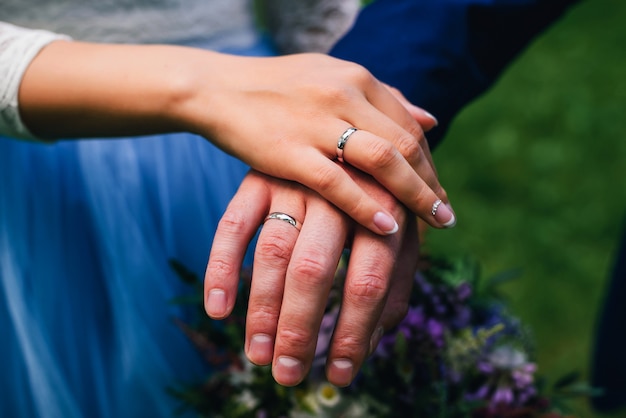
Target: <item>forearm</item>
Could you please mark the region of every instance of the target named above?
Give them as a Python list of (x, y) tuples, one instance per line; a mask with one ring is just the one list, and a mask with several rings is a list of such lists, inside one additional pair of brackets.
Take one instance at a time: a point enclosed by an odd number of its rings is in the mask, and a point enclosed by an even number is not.
[(294, 181), (313, 189), (369, 229), (380, 234), (395, 233), (398, 224), (377, 201), (366, 193), (333, 161), (338, 155), (337, 138), (351, 126), (357, 127), (359, 140), (350, 142), (343, 150), (346, 162), (370, 174), (408, 207), (436, 227), (447, 227), (454, 223), (454, 216), (445, 204), (448, 200), (437, 179), (419, 120), (433, 121), (432, 116), (410, 114), (391, 91), (361, 66), (319, 54), (305, 54), (276, 57), (243, 57), (178, 46), (99, 44), (60, 41), (48, 44), (32, 61), (22, 77), (19, 92), (20, 118), (36, 137), (53, 139), (144, 135), (176, 131), (192, 132), (206, 138), (225, 151), (265, 174)]
[(197, 80), (194, 68), (202, 68), (204, 76), (209, 76), (219, 54), (182, 47), (155, 45), (120, 45), (57, 41), (45, 47), (32, 62), (25, 73), (20, 86), (19, 97), (20, 114), (26, 126), (37, 136), (44, 138), (106, 137), (111, 136), (140, 135), (174, 131), (190, 130), (188, 115), (181, 114), (185, 103), (192, 98)]

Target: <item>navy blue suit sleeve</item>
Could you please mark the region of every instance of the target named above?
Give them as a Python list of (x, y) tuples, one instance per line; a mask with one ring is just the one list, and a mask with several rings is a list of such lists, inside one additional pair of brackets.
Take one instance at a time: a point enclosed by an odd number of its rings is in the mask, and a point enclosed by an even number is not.
[(377, 0), (362, 11), (352, 29), (331, 51), (331, 55), (362, 64), (381, 80), (400, 89), (409, 100), (436, 115), (440, 123), (439, 127), (428, 134), (432, 147), (441, 140), (454, 116), (467, 104), (490, 87), (504, 69), (532, 39), (562, 15), (565, 10), (578, 0)]

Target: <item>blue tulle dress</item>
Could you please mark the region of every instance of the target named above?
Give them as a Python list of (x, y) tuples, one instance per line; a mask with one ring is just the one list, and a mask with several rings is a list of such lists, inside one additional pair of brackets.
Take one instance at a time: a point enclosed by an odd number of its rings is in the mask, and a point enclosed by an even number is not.
[[(2, 339), (0, 346), (0, 417), (148, 417), (171, 416), (178, 403), (166, 393), (166, 387), (205, 375), (206, 368), (195, 350), (171, 319), (186, 314), (169, 301), (190, 292), (168, 265), (169, 258), (177, 259), (202, 277), (217, 223), (248, 168), (199, 137), (187, 133), (129, 139), (68, 141), (45, 145), (0, 138), (0, 324)], [(273, 54), (270, 45), (260, 38), (258, 43), (239, 53), (254, 55)]]

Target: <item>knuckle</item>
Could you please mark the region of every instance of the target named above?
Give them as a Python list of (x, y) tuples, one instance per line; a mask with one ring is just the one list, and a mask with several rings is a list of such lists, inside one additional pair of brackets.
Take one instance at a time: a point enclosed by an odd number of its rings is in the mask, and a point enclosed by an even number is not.
[(337, 182), (337, 167), (332, 164), (327, 164), (322, 166), (321, 166), (316, 170), (315, 175), (313, 181), (313, 185), (315, 190), (324, 191), (330, 190), (336, 186)]
[(428, 146), (428, 144), (425, 136), (424, 131), (421, 125), (412, 119), (409, 125), (406, 129), (409, 134), (422, 146)]
[(206, 276), (215, 283), (219, 283), (236, 273), (236, 269), (233, 263), (228, 261), (227, 259), (219, 255), (210, 258), (208, 265), (207, 264)]
[(347, 75), (350, 80), (358, 86), (367, 87), (373, 84), (374, 80), (374, 77), (369, 70), (368, 70), (363, 66), (359, 64), (354, 63), (350, 63), (350, 65), (346, 67), (347, 71)]
[(328, 257), (320, 253), (313, 252), (309, 252), (304, 254), (293, 262), (293, 268), (292, 272), (296, 280), (305, 281), (310, 286), (317, 286), (323, 284), (327, 278)]
[(422, 151), (421, 146), (418, 140), (414, 137), (408, 134), (404, 134), (399, 137), (396, 141), (396, 146), (398, 150), (407, 161), (413, 161), (417, 160), (421, 157)]
[(339, 105), (344, 106), (352, 101), (357, 97), (363, 95), (363, 92), (370, 90), (375, 80), (372, 74), (364, 67), (360, 65), (352, 63), (345, 63), (339, 72), (341, 75), (339, 79), (341, 82), (330, 84), (321, 92), (327, 103), (335, 106)]
[(349, 284), (346, 289), (346, 297), (350, 297), (361, 301), (365, 300), (367, 302), (377, 302), (383, 300), (387, 295), (389, 288), (389, 283), (385, 276), (375, 271), (368, 271), (357, 275), (351, 279)]
[(245, 216), (242, 215), (240, 211), (227, 210), (224, 214), (220, 220), (218, 224), (218, 233), (228, 234), (229, 235), (237, 235), (242, 234), (245, 230), (248, 222)]
[(322, 101), (323, 99), (324, 106), (328, 108), (340, 106), (347, 106), (351, 102), (353, 97), (353, 93), (352, 88), (346, 85), (329, 85), (321, 92), (323, 95)]
[(381, 169), (389, 167), (394, 161), (396, 156), (396, 150), (394, 146), (390, 142), (384, 141), (376, 141), (371, 147), (369, 151), (371, 161), (374, 169)]
[(283, 265), (289, 262), (292, 251), (291, 243), (283, 236), (277, 233), (270, 233), (269, 237), (264, 235), (263, 239), (258, 242), (255, 257), (259, 260), (268, 260), (274, 263), (279, 262)]
[(253, 326), (257, 329), (261, 329), (265, 325), (269, 325), (278, 323), (279, 313), (279, 306), (259, 304), (261, 305), (255, 305), (254, 309), (250, 308), (248, 315), (247, 322)]
[(354, 332), (349, 334), (345, 334), (337, 337), (335, 341), (338, 356), (342, 356), (343, 357), (342, 353), (350, 353), (345, 357), (351, 357), (355, 355), (355, 353), (365, 353), (368, 349), (369, 345), (369, 341), (365, 339), (358, 339)]
[(402, 95), (401, 91), (397, 88), (393, 86), (387, 85), (386, 84), (386, 88), (391, 92), (396, 95)]
[(312, 342), (312, 331), (292, 325), (298, 321), (292, 321), (290, 327), (282, 327), (278, 329), (276, 339), (284, 347), (288, 347), (290, 352), (301, 352), (307, 350)]

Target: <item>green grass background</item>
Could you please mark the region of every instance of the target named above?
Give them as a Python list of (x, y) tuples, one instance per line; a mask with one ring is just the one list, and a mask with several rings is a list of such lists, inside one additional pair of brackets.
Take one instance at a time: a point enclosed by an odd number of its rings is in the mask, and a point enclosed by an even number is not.
[[(540, 372), (551, 381), (574, 369), (588, 373), (594, 327), (626, 212), (626, 2), (615, 0), (587, 0), (576, 6), (535, 41), (507, 70), (493, 89), (465, 109), (454, 122), (448, 136), (434, 154), (441, 180), (457, 213), (458, 225), (452, 230), (428, 232), (426, 250), (436, 254), (471, 255), (481, 263), (485, 277), (520, 266), (523, 270), (521, 278), (503, 286), (513, 311), (533, 329)], [(596, 417), (584, 402), (580, 402), (581, 416)]]

